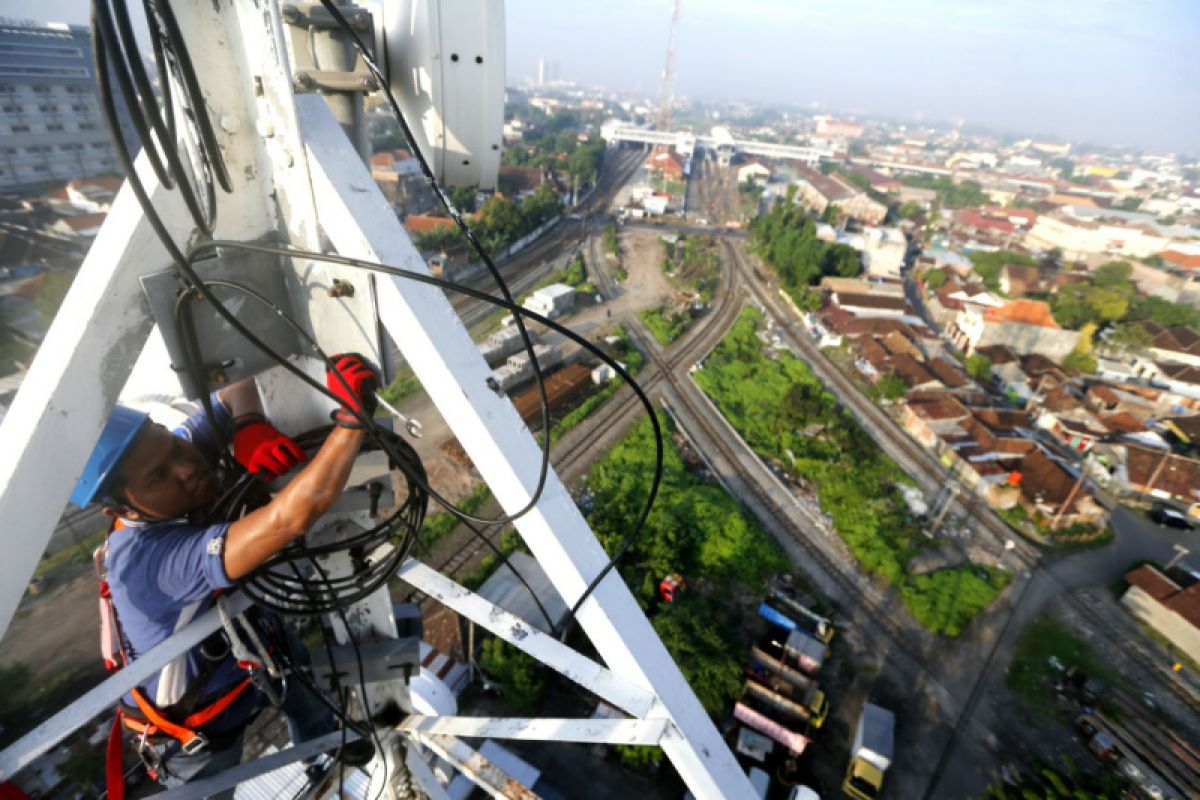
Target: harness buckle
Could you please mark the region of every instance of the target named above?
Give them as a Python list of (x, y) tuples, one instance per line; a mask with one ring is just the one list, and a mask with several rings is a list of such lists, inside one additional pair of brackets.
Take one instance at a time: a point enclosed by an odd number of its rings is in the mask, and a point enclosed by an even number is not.
[(187, 755), (192, 755), (201, 751), (207, 747), (209, 742), (206, 736), (202, 733), (196, 732), (194, 737), (189, 740), (185, 743), (181, 743), (181, 752)]
[(155, 775), (161, 766), (161, 755), (156, 747), (149, 743), (145, 730), (139, 738), (137, 750), (137, 755), (148, 773)]

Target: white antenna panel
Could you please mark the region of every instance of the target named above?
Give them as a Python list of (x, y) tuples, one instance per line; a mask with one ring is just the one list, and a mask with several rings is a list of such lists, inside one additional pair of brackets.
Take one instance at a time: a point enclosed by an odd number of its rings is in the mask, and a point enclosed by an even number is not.
[(503, 0), (383, 0), (382, 29), (379, 34), (381, 68), (419, 146), (440, 182), (450, 186), (477, 186), (482, 189), (495, 189), (500, 164), (505, 90), (505, 37)]

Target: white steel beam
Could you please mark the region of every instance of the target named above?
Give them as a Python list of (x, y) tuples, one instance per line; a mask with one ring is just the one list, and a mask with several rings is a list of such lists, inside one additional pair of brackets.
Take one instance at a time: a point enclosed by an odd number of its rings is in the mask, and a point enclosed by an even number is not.
[(526, 621), (504, 610), (415, 559), (408, 559), (398, 572), (398, 577), (462, 616), (483, 627), (607, 702), (637, 718), (645, 718), (653, 708), (654, 696), (644, 688), (619, 676), (531, 625)]
[[(169, 266), (165, 251), (145, 221), (129, 187), (122, 187), (104, 224), (81, 267), (30, 368), (0, 429), (0, 517), (5, 522), (0, 537), (5, 556), (0, 561), (0, 634), (7, 628), (61, 513), (153, 325), (138, 279), (137, 264), (146, 274)], [(143, 158), (138, 168), (153, 200), (162, 207), (171, 233), (182, 237), (191, 231), (177, 197), (159, 187)]]
[(188, 782), (181, 786), (153, 795), (158, 800), (201, 800), (299, 760), (335, 750), (345, 742), (355, 741), (360, 738), (356, 732), (339, 730), (288, 747), (257, 759), (246, 761), (210, 777)]
[[(380, 318), (505, 511), (512, 513), (526, 506), (533, 494), (541, 462), (541, 450), (510, 402), (486, 386), (491, 372), (441, 290), (395, 278), (378, 280)], [(749, 782), (616, 570), (608, 574), (580, 610), (579, 622), (611, 669), (655, 694), (682, 737), (663, 743), (665, 752), (691, 790), (700, 799), (750, 796)], [(323, 229), (339, 253), (427, 273), (427, 268), (363, 165), (346, 145), (344, 134), (318, 97), (298, 97), (297, 109), (313, 180), (314, 192)], [(514, 524), (569, 606), (581, 597), (588, 583), (603, 569), (609, 559), (558, 477), (551, 470), (537, 504)]]
[(490, 796), (502, 800), (539, 800), (539, 796), (509, 776), (485, 757), (464, 742), (451, 736), (425, 735), (417, 733), (414, 737), (436, 754), (449, 762), (474, 782)]
[(430, 766), (420, 754), (419, 747), (415, 743), (411, 743), (406, 747), (405, 764), (414, 783), (427, 796), (428, 800), (452, 800), (445, 788), (438, 780)]
[[(120, 697), (164, 667), (177, 656), (195, 646), (221, 627), (218, 609), (214, 607), (198, 617), (181, 630), (159, 644), (45, 721), (0, 753), (0, 781), (7, 779), (99, 714), (112, 709)], [(232, 617), (246, 610), (250, 604), (249, 599), (243, 592), (236, 592), (224, 598), (224, 605)]]
[(464, 717), (460, 716), (439, 717), (413, 715), (407, 718), (397, 729), (402, 733), (427, 735), (449, 735), (458, 737), (550, 741), (563, 741), (592, 744), (659, 745), (669, 725), (666, 719), (637, 720), (633, 719), (527, 718)]

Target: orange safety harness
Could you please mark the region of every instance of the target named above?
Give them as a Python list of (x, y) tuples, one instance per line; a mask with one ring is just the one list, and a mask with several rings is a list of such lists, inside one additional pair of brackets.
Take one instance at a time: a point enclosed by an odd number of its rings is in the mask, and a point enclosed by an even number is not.
[[(135, 706), (120, 702), (110, 733), (106, 757), (106, 775), (109, 800), (124, 800), (124, 781), (122, 728), (130, 730), (139, 736), (139, 755), (152, 779), (157, 780), (161, 761), (154, 746), (174, 740), (179, 742), (183, 753), (198, 753), (211, 743), (199, 729), (225, 711), (253, 682), (253, 676), (248, 676), (206, 706), (190, 712), (179, 722), (173, 721), (150, 701), (139, 686), (130, 690)], [(107, 670), (115, 671), (130, 663), (113, 603), (104, 562), (107, 551), (107, 539), (93, 554), (99, 580), (99, 600), (101, 623), (101, 653)], [(199, 694), (211, 673), (203, 669), (184, 692), (184, 699), (173, 707), (185, 707), (191, 704), (187, 699)], [(244, 657), (238, 659), (238, 665), (249, 671), (260, 669), (261, 665)], [(109, 534), (126, 527), (118, 518), (110, 528)]]

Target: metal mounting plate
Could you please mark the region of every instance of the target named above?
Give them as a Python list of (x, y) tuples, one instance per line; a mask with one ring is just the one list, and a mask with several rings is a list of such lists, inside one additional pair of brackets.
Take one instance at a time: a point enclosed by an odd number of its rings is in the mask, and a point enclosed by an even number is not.
[[(276, 366), (276, 361), (245, 339), (206, 300), (184, 300), (191, 305), (204, 373), (212, 390)], [(258, 293), (292, 317), (299, 320), (286, 284), (285, 271), (279, 259), (255, 254), (231, 253), (193, 265), (204, 282), (226, 281), (244, 286)], [(177, 302), (184, 291), (184, 285), (174, 271), (165, 271), (140, 277), (142, 288), (161, 333), (174, 369), (179, 372), (180, 383), (188, 397), (198, 398), (201, 388), (183, 366), (188, 360), (175, 314)], [(255, 298), (230, 287), (212, 286), (213, 291), (245, 326), (274, 350), (287, 357), (308, 353), (309, 348), (299, 333), (278, 314)]]

